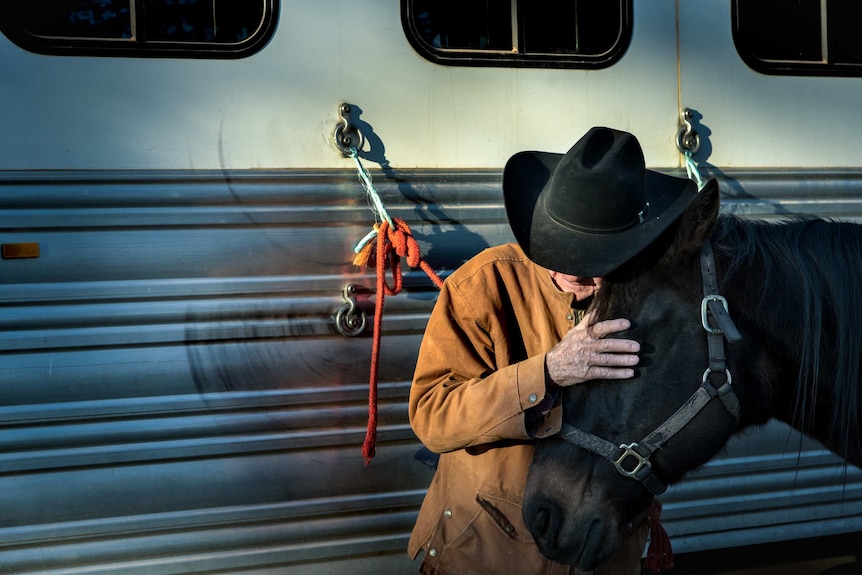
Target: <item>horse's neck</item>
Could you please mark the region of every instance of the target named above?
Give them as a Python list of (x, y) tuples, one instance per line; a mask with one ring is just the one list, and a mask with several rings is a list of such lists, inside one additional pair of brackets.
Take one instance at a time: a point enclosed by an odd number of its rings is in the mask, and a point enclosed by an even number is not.
[[(746, 391), (758, 404), (748, 411), (758, 418), (776, 417), (817, 439), (855, 464), (862, 466), (862, 442), (859, 424), (862, 419), (859, 351), (862, 347), (862, 313), (856, 303), (859, 291), (858, 264), (853, 255), (862, 243), (862, 228), (824, 224), (797, 223), (770, 227), (745, 227), (745, 250), (749, 256), (725, 279), (722, 290), (730, 303), (730, 313), (744, 333), (745, 339), (740, 350), (744, 360), (737, 363), (737, 369), (744, 370)], [(774, 235), (758, 246), (759, 235)], [(752, 256), (752, 247), (762, 251)]]

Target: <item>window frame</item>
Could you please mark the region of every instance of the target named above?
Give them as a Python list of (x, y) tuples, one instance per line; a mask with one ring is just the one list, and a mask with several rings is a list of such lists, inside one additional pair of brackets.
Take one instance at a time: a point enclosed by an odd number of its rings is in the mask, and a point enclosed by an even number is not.
[[(862, 77), (862, 63), (843, 63), (829, 62), (828, 50), (825, 56), (821, 50), (821, 61), (803, 60), (771, 60), (759, 58), (753, 55), (754, 50), (749, 39), (741, 33), (739, 23), (739, 3), (747, 0), (732, 0), (731, 5), (731, 27), (733, 42), (738, 55), (747, 66), (757, 72), (768, 75), (793, 76), (858, 77)], [(821, 39), (821, 46), (828, 46), (828, 18), (824, 18), (820, 26), (821, 34), (825, 34), (826, 38)]]
[(401, 0), (401, 17), (403, 30), (408, 41), (416, 52), (425, 59), (436, 64), (450, 66), (534, 68), (597, 69), (608, 68), (623, 58), (631, 44), (633, 29), (633, 0), (620, 0), (623, 10), (619, 39), (611, 50), (601, 55), (589, 56), (580, 54), (524, 53), (496, 50), (478, 50), (437, 48), (427, 43), (416, 28), (413, 8), (414, 4), (413, 0)]
[(16, 45), (25, 50), (42, 55), (141, 58), (239, 59), (253, 55), (267, 45), (274, 35), (279, 17), (279, 0), (263, 0), (263, 14), (260, 25), (245, 41), (227, 43), (213, 42), (148, 40), (138, 41), (134, 39), (59, 37), (41, 36), (30, 32), (21, 27), (10, 12), (9, 0), (0, 0), (0, 32)]

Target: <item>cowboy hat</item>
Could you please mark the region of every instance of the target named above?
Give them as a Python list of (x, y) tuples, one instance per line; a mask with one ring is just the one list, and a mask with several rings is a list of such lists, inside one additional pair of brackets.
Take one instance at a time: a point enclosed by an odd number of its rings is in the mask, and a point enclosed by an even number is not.
[(541, 266), (561, 273), (586, 277), (602, 277), (617, 268), (643, 250), (680, 215), (697, 193), (697, 186), (693, 181), (647, 170), (642, 150), (636, 138), (629, 133), (602, 127), (591, 128), (566, 154), (530, 151), (517, 153), (508, 160), (503, 173), (503, 187), (505, 208), (515, 237), (529, 258)]

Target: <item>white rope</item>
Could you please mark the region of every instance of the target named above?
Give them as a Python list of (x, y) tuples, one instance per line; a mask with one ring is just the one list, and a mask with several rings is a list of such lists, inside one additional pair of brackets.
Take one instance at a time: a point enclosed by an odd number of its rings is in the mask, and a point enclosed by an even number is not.
[(689, 178), (697, 183), (698, 192), (702, 190), (704, 186), (704, 182), (701, 175), (698, 167), (696, 163), (693, 159), (690, 151), (686, 151), (684, 154), (686, 165), (686, 170)]
[[(368, 197), (372, 205), (372, 210), (375, 216), (375, 221), (385, 220), (389, 225), (390, 229), (395, 229), (395, 226), (374, 186), (370, 175), (361, 162), (356, 148), (352, 147), (348, 149), (357, 167), (359, 177), (366, 191)], [(377, 234), (377, 229), (375, 228), (359, 241), (355, 247), (354, 252), (359, 253), (365, 245), (374, 239)]]

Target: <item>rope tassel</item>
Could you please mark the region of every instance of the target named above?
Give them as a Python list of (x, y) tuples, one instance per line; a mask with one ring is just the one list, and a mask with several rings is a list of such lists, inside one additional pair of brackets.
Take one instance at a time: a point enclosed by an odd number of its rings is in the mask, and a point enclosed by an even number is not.
[(660, 522), (662, 505), (656, 498), (651, 506), (647, 511), (647, 518), (650, 535), (650, 543), (648, 548), (645, 566), (655, 573), (673, 568), (673, 556), (671, 543), (666, 531)]

